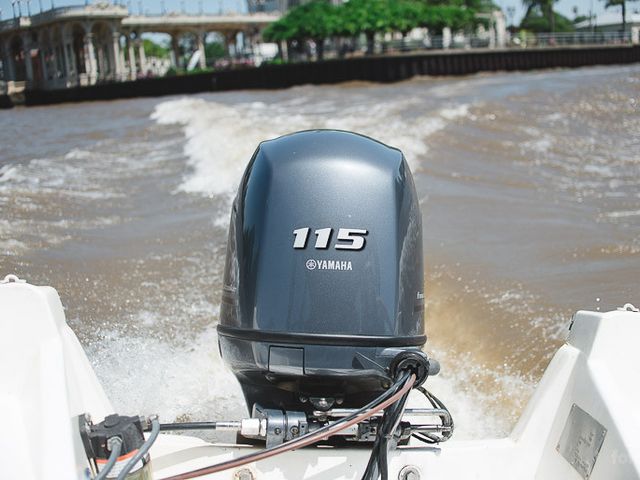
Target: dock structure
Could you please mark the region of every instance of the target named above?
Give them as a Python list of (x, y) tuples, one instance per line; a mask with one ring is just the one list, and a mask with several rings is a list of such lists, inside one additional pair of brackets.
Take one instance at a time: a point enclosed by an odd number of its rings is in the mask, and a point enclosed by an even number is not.
[(241, 32), (250, 43), (258, 39), (262, 30), (280, 16), (266, 13), (221, 15), (172, 13), (160, 15), (131, 15), (126, 7), (116, 4), (104, 3), (56, 8), (33, 15), (21, 16), (0, 22), (0, 59), (2, 63), (2, 77), (8, 90), (50, 90), (132, 80), (145, 75), (147, 70), (146, 60), (141, 34), (146, 33), (163, 33), (171, 36), (171, 63), (176, 68), (179, 61), (179, 40), (186, 35), (191, 35), (199, 52), (198, 63), (203, 69), (206, 65), (205, 38), (208, 33), (215, 32), (222, 35), (228, 48), (233, 49), (237, 34)]

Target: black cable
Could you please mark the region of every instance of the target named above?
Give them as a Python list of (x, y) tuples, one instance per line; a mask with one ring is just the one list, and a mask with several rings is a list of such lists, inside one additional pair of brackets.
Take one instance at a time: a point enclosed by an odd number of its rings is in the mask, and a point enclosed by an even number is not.
[[(377, 434), (367, 466), (363, 475), (362, 480), (377, 480), (379, 476), (383, 480), (388, 480), (388, 454), (391, 442), (395, 442), (399, 439), (397, 431), (398, 423), (403, 413), (409, 393), (399, 400), (385, 411), (379, 425)], [(427, 399), (433, 408), (445, 410), (449, 414), (447, 419), (442, 418), (443, 427), (447, 427), (443, 432), (441, 437), (427, 433), (417, 432), (411, 435), (418, 440), (428, 444), (436, 444), (450, 438), (453, 432), (453, 420), (446, 406), (434, 395), (423, 387), (419, 386), (415, 388), (420, 391)]]
[(159, 435), (160, 429), (160, 423), (156, 416), (152, 421), (152, 427), (150, 435), (137, 452), (128, 462), (118, 474), (117, 480), (124, 480), (130, 471), (135, 467), (138, 462), (144, 458)]
[(396, 408), (397, 403), (385, 410), (378, 426), (377, 433), (368, 463), (362, 478), (364, 480), (374, 480), (378, 478), (379, 474), (382, 474), (380, 464), (380, 458), (387, 430), (390, 422), (389, 420)]
[(215, 430), (217, 422), (175, 422), (177, 423), (160, 424), (160, 431), (190, 430), (203, 430), (207, 429), (211, 430)]
[(443, 419), (443, 426), (448, 427), (448, 431), (443, 432), (442, 437), (442, 442), (447, 440), (453, 435), (454, 425), (453, 418), (450, 413), (448, 409), (441, 400), (429, 391), (420, 386), (419, 392), (420, 391), (431, 400), (429, 401), (435, 402), (437, 406), (448, 413), (448, 420), (445, 422)]
[(112, 469), (121, 453), (122, 445), (122, 441), (119, 436), (110, 437), (107, 443), (107, 447), (111, 450), (107, 463), (103, 466), (101, 468), (98, 474), (95, 478), (95, 480), (105, 480)]
[(388, 452), (389, 442), (393, 437), (399, 420), (402, 415), (409, 392), (387, 409), (386, 409), (379, 424), (377, 434), (367, 466), (363, 475), (362, 480), (376, 480), (380, 475), (383, 480), (388, 479)]
[(378, 463), (377, 461), (380, 441), (380, 437), (377, 435), (371, 452), (367, 466), (361, 480), (373, 480), (377, 479), (378, 475), (377, 476)]
[(379, 450), (378, 461), (380, 475), (382, 480), (388, 480), (388, 454), (390, 449), (396, 446), (398, 438), (397, 435), (397, 428), (405, 407), (410, 391), (394, 405), (392, 410), (389, 415), (388, 423), (384, 428), (383, 435)]
[(439, 408), (440, 406), (435, 401), (435, 397), (432, 397), (432, 396), (429, 391), (424, 388), (424, 387), (420, 386), (415, 389), (417, 390), (423, 394), (434, 408)]
[(412, 437), (424, 443), (432, 445), (440, 442), (440, 439), (433, 435), (426, 433), (421, 432), (417, 432), (412, 434)]
[(416, 433), (411, 436), (425, 443), (439, 443), (447, 440), (452, 436), (454, 428), (454, 423), (451, 415), (449, 411), (442, 401), (441, 401), (433, 394), (422, 386), (416, 387), (416, 389), (424, 395), (434, 408), (445, 410), (448, 414), (447, 420), (441, 418), (442, 426), (447, 428), (442, 433), (441, 437), (422, 432)]

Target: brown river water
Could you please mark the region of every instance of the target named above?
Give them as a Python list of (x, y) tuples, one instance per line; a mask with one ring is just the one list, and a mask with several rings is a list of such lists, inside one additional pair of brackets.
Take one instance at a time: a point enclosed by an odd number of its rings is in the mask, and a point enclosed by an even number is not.
[(440, 78), (419, 78), (387, 86), (361, 83), (271, 91), (235, 92), (69, 105), (0, 111), (0, 275), (15, 273), (33, 283), (53, 285), (61, 295), (69, 324), (75, 330), (116, 409), (123, 414), (159, 413), (164, 420), (237, 418), (245, 413), (239, 388), (219, 358), (215, 335), (230, 204), (243, 169), (259, 141), (297, 130), (313, 128), (339, 128), (364, 133), (403, 150), (413, 170), (423, 212), (428, 350), (441, 360), (443, 373), (429, 381), (432, 390), (450, 406), (457, 424), (456, 438), (481, 438), (507, 435), (556, 349), (564, 341), (571, 316), (578, 309), (609, 310), (640, 297), (640, 65)]

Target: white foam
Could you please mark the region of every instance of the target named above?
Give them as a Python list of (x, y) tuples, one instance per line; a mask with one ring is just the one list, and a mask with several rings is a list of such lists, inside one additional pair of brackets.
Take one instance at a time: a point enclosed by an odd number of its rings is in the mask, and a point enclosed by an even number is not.
[[(200, 420), (240, 418), (247, 414), (240, 388), (235, 378), (219, 359), (216, 333), (213, 327), (203, 332), (192, 342), (186, 345), (176, 345), (148, 336), (139, 337), (122, 335), (116, 331), (108, 332), (100, 341), (88, 345), (88, 355), (101, 382), (116, 411), (130, 415), (157, 413), (163, 421), (169, 422), (181, 418)], [(153, 312), (142, 312), (139, 319), (143, 325), (155, 324)]]
[(486, 438), (501, 438), (510, 434), (524, 404), (531, 395), (535, 387), (532, 381), (510, 371), (506, 365), (496, 370), (479, 364), (467, 355), (460, 358), (453, 358), (444, 350), (437, 349), (432, 351), (434, 357), (441, 362), (442, 370), (437, 376), (429, 378), (425, 386), (445, 404), (452, 414), (455, 426), (454, 438), (460, 440)]
[(588, 164), (584, 166), (584, 171), (587, 173), (595, 174), (595, 175), (606, 178), (610, 178), (615, 176), (613, 169), (609, 166), (603, 165)]
[(623, 211), (615, 211), (606, 213), (605, 215), (610, 218), (625, 218), (637, 216), (640, 216), (640, 210), (625, 210)]
[[(541, 297), (525, 290), (520, 287), (507, 290), (497, 294), (493, 294), (485, 293), (484, 296), (488, 304), (496, 306), (505, 312), (512, 313), (514, 318), (523, 317), (527, 317), (527, 324), (531, 333), (535, 335), (540, 335), (545, 339), (557, 341), (564, 341), (568, 333), (566, 317), (561, 314), (552, 312), (544, 308)], [(541, 333), (535, 333), (534, 330), (538, 330)]]
[[(0, 238), (0, 255), (14, 256), (21, 255), (29, 249), (26, 244), (18, 240), (10, 238), (6, 239)], [(3, 233), (0, 237), (4, 236)], [(1, 229), (0, 233), (2, 233)]]
[(70, 159), (74, 160), (78, 159), (82, 160), (91, 159), (94, 154), (92, 152), (84, 150), (76, 149), (72, 149), (71, 151), (66, 154), (64, 158), (66, 159)]
[(247, 162), (258, 143), (265, 138), (262, 128), (254, 128), (251, 123), (239, 110), (215, 103), (207, 102), (201, 99), (190, 99), (187, 98), (160, 103), (150, 117), (161, 124), (183, 124), (186, 140), (184, 151), (193, 170), (192, 174), (187, 174), (180, 188), (187, 192), (196, 192), (216, 195), (228, 192), (237, 187), (238, 181)]
[[(176, 346), (150, 336), (138, 337), (125, 336), (115, 331), (107, 332), (100, 341), (89, 345), (87, 349), (92, 363), (101, 382), (116, 411), (130, 415), (157, 413), (167, 422), (183, 419), (195, 420), (240, 419), (247, 415), (244, 399), (237, 381), (218, 356), (216, 331), (212, 326), (199, 335), (193, 342), (183, 346)], [(452, 358), (444, 351), (435, 350), (434, 357), (442, 361), (443, 367), (441, 374), (429, 379), (426, 386), (445, 403), (451, 412), (456, 425), (455, 438), (460, 440), (478, 438), (498, 438), (508, 435), (524, 402), (528, 399), (534, 387), (532, 382), (510, 372), (507, 368), (495, 370), (488, 369), (469, 358)], [(145, 326), (156, 324), (153, 312), (140, 312), (138, 320)], [(419, 405), (424, 403), (423, 399), (414, 397), (410, 404)], [(455, 365), (466, 365), (457, 369)]]
[(264, 102), (254, 102), (230, 106), (201, 99), (184, 98), (160, 103), (150, 117), (161, 124), (177, 124), (183, 127), (185, 138), (184, 152), (193, 171), (186, 174), (180, 188), (182, 191), (212, 195), (228, 194), (236, 189), (241, 175), (256, 146), (262, 141), (298, 130), (324, 128), (354, 131), (377, 139), (402, 150), (412, 168), (416, 168), (420, 160), (428, 151), (428, 137), (447, 126), (450, 122), (468, 115), (470, 106), (466, 104), (454, 104), (435, 111), (425, 110), (422, 115), (407, 117), (402, 114), (413, 103), (413, 99), (378, 102), (369, 100), (345, 104), (327, 100), (290, 101), (267, 106)]
[(19, 175), (19, 170), (17, 166), (11, 164), (7, 164), (0, 167), (0, 188), (2, 188), (2, 183), (8, 183), (16, 180), (20, 178)]
[(524, 154), (527, 150), (538, 154), (546, 154), (551, 149), (553, 145), (553, 141), (552, 137), (546, 134), (542, 134), (539, 138), (536, 138), (528, 141), (522, 142), (521, 146)]
[(448, 120), (454, 120), (463, 117), (468, 116), (469, 112), (470, 105), (466, 104), (462, 104), (449, 108), (444, 108), (440, 110), (440, 115), (444, 118)]
[(566, 114), (562, 112), (554, 112), (543, 117), (543, 118), (546, 122), (553, 123), (559, 123), (565, 125), (569, 124), (569, 119), (568, 119)]

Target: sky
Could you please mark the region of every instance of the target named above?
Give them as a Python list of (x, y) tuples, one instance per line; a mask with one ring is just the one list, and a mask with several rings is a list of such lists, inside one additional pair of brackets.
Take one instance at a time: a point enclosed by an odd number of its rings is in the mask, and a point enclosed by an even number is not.
[[(157, 14), (161, 12), (163, 3), (166, 11), (180, 11), (183, 5), (187, 12), (197, 14), (201, 7), (204, 12), (215, 13), (221, 10), (225, 12), (246, 12), (246, 0), (118, 0), (128, 3), (130, 10), (137, 14), (141, 10), (146, 13)], [(597, 15), (604, 11), (605, 0), (559, 0), (555, 6), (556, 11), (572, 19), (574, 16), (572, 7), (578, 7), (578, 15), (587, 15), (591, 9)], [(50, 9), (52, 1), (56, 7), (84, 3), (84, 0), (30, 0), (30, 8), (32, 13), (38, 13), (40, 1), (45, 10)], [(503, 10), (507, 15), (507, 7), (515, 7), (514, 22), (518, 24), (525, 11), (521, 0), (494, 0)], [(12, 7), (11, 0), (0, 0), (0, 7), (2, 14), (2, 19), (12, 18)], [(629, 2), (627, 8), (629, 14), (639, 9), (639, 4), (635, 2)], [(22, 0), (23, 15), (27, 10), (27, 0)], [(619, 12), (621, 7), (613, 7), (610, 11)]]

